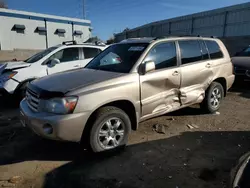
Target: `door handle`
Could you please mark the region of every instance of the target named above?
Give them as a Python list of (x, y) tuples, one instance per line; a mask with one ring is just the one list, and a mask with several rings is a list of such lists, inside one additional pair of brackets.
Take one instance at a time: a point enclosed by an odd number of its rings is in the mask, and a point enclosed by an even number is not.
[(206, 67), (209, 68), (211, 68), (211, 64), (209, 63), (207, 63)]
[(173, 71), (175, 72), (171, 75), (176, 76), (180, 75), (179, 74), (179, 72), (177, 71)]
[(80, 67), (80, 65), (76, 65), (73, 67)]

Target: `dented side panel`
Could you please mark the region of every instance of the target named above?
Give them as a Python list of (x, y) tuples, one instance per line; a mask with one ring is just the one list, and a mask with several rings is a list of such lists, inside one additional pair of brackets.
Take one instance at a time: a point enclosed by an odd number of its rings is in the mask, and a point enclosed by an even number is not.
[(155, 115), (172, 111), (180, 107), (179, 92), (180, 85), (181, 81), (180, 72), (180, 68), (171, 68), (173, 69), (168, 69), (156, 71), (149, 73), (140, 76), (141, 90), (141, 97), (142, 115), (142, 119), (144, 118), (148, 118)]
[(181, 67), (181, 87), (180, 92), (181, 104), (184, 105), (198, 103), (202, 102), (205, 96), (205, 92), (213, 80), (214, 73), (213, 72), (212, 65), (211, 67), (212, 62), (204, 61), (205, 62), (196, 63), (184, 66)]

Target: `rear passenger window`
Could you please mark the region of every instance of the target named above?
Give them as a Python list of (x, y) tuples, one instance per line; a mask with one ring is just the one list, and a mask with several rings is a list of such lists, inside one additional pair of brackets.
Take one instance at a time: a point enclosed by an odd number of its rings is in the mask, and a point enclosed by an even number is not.
[(93, 58), (101, 52), (101, 50), (97, 48), (83, 48), (84, 54), (85, 59), (92, 58)]
[(156, 70), (158, 69), (162, 69), (177, 66), (177, 62), (176, 49), (175, 42), (166, 42), (168, 43), (164, 43), (157, 45), (151, 49), (145, 60), (146, 61), (154, 61), (155, 63)]
[(210, 54), (210, 58), (212, 59), (216, 59), (223, 58), (223, 54), (218, 44), (216, 43), (218, 42), (212, 41), (206, 40), (208, 41), (205, 41), (209, 52)]
[(181, 52), (181, 56), (182, 64), (194, 63), (195, 62), (203, 60), (203, 57), (201, 48), (198, 40), (189, 40), (185, 41), (179, 41), (180, 50)]

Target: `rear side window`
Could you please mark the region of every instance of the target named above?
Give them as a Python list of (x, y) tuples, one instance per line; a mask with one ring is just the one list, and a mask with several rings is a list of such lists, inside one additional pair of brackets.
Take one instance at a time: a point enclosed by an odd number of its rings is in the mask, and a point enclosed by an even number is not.
[(187, 64), (192, 63), (203, 60), (203, 56), (200, 44), (198, 40), (188, 40), (184, 41), (179, 41), (179, 45), (181, 53), (181, 56), (182, 64)]
[(206, 44), (209, 52), (210, 54), (210, 58), (212, 59), (216, 59), (223, 58), (223, 54), (218, 44), (216, 44), (218, 43), (214, 41), (210, 41), (209, 40), (205, 41)]
[(84, 55), (85, 59), (93, 58), (101, 52), (101, 50), (97, 48), (83, 48)]

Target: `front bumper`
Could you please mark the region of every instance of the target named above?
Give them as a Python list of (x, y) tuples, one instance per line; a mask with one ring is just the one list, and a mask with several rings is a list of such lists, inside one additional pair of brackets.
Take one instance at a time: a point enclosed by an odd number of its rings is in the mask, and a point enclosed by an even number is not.
[(0, 93), (1, 91), (5, 93), (6, 93), (6, 92), (10, 94), (13, 94), (16, 89), (20, 83), (12, 79), (7, 80), (9, 81), (4, 82), (0, 82)]
[[(76, 142), (80, 142), (83, 131), (86, 123), (89, 117), (90, 113), (86, 112), (74, 114), (62, 115), (56, 115), (48, 113), (43, 113), (35, 112), (30, 109), (27, 104), (26, 99), (24, 99), (20, 104), (20, 118), (23, 125), (28, 127), (32, 130), (38, 135), (48, 139), (66, 141)], [(53, 128), (53, 132), (50, 134), (46, 133), (45, 129), (43, 128), (48, 125), (49, 125)]]

